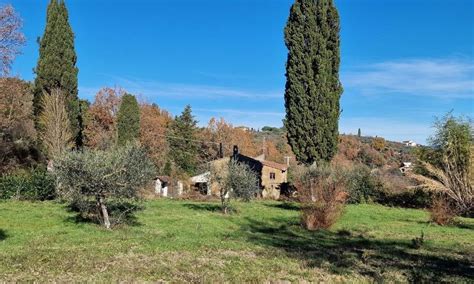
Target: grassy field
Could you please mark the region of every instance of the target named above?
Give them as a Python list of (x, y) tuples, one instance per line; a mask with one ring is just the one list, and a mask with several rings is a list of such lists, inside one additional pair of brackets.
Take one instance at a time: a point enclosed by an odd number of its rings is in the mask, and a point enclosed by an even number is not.
[[(286, 280), (371, 282), (376, 281), (447, 281), (474, 282), (474, 219), (459, 219), (457, 225), (442, 227), (428, 223), (428, 215), (425, 211), (390, 208), (374, 205), (348, 206), (345, 214), (332, 230), (323, 232), (307, 232), (300, 227), (298, 221), (298, 209), (295, 205), (276, 202), (235, 203), (239, 213), (227, 217), (218, 212), (218, 204), (183, 201), (158, 200), (146, 202), (146, 208), (137, 214), (137, 224), (107, 231), (94, 224), (77, 222), (73, 213), (68, 212), (63, 205), (51, 202), (35, 203), (10, 201), (0, 203), (0, 280), (12, 281), (45, 280), (70, 281), (104, 281), (121, 280), (189, 282), (227, 282)], [(419, 249), (412, 248), (412, 239), (419, 237), (423, 230), (425, 242)]]

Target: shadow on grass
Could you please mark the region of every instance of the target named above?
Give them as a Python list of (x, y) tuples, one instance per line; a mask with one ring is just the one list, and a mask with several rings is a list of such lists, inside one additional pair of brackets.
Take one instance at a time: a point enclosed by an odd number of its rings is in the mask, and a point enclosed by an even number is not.
[(271, 204), (265, 204), (265, 206), (279, 209), (290, 210), (298, 211), (301, 209), (299, 205), (295, 203), (283, 202), (285, 203)]
[(474, 224), (470, 224), (459, 221), (457, 221), (451, 226), (463, 229), (472, 230), (474, 230)]
[(0, 230), (0, 241), (2, 241), (8, 238), (9, 236), (5, 230), (1, 229)]
[[(112, 201), (107, 204), (108, 213), (111, 224), (113, 227), (122, 225), (137, 226), (141, 225), (135, 215), (135, 213), (144, 209), (144, 207), (138, 204), (131, 202), (116, 202)], [(94, 201), (83, 201), (82, 202), (69, 204), (67, 207), (68, 211), (76, 213), (75, 215), (66, 218), (66, 222), (81, 223), (101, 224), (100, 213)]]
[(325, 268), (335, 274), (341, 275), (353, 272), (369, 277), (377, 281), (383, 281), (386, 277), (385, 273), (388, 269), (395, 270), (408, 277), (410, 282), (438, 282), (447, 277), (459, 277), (467, 280), (474, 278), (474, 270), (468, 256), (461, 259), (449, 256), (453, 253), (437, 250), (433, 251), (414, 250), (410, 248), (411, 240), (379, 240), (367, 238), (362, 235), (357, 235), (345, 230), (337, 233), (326, 231), (309, 232), (304, 230), (299, 226), (287, 225), (285, 219), (274, 219), (273, 225), (248, 218), (247, 225), (242, 226), (242, 231), (248, 233), (248, 241), (280, 250), (290, 257), (302, 260), (310, 267), (318, 267)]
[(219, 204), (211, 204), (207, 203), (203, 204), (195, 203), (187, 203), (182, 205), (185, 207), (194, 210), (206, 211), (215, 212), (221, 212), (222, 210), (221, 205)]
[(422, 225), (429, 226), (440, 226), (456, 228), (471, 230), (474, 230), (474, 224), (472, 223), (468, 223), (458, 220), (453, 221), (453, 223), (452, 224), (444, 225), (439, 225), (432, 221), (416, 221), (408, 219), (404, 219), (400, 221), (409, 222), (411, 222)]

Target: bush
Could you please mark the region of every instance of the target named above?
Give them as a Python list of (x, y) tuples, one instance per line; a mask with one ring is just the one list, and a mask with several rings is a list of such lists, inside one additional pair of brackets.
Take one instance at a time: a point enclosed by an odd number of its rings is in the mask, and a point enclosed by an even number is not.
[[(133, 211), (134, 206), (125, 206), (138, 199), (138, 190), (147, 183), (152, 181), (155, 172), (153, 164), (148, 158), (144, 149), (133, 144), (129, 144), (124, 147), (118, 148), (108, 151), (96, 151), (70, 152), (55, 161), (55, 172), (60, 183), (59, 190), (60, 195), (71, 203), (79, 212), (82, 218), (95, 220), (99, 220), (106, 228), (110, 228), (114, 220), (119, 221)], [(112, 201), (117, 213), (112, 212)], [(95, 210), (91, 210), (91, 204), (95, 204)]]
[(380, 204), (389, 206), (393, 206), (407, 208), (415, 208), (420, 209), (429, 208), (432, 203), (432, 193), (421, 188), (417, 188), (415, 189), (407, 189), (401, 192), (396, 192), (396, 193), (385, 190), (380, 191), (378, 198), (375, 201)]
[(381, 185), (379, 181), (376, 177), (372, 175), (370, 170), (367, 166), (361, 165), (357, 165), (349, 172), (348, 191), (348, 202), (353, 204), (364, 203), (373, 201), (377, 200), (380, 194), (380, 189)]
[(239, 198), (247, 202), (256, 197), (260, 189), (258, 179), (255, 173), (250, 168), (250, 167), (237, 161), (232, 159), (227, 166), (227, 170), (217, 169), (213, 169), (212, 177), (211, 178), (219, 184), (222, 207), (223, 212), (227, 214), (230, 207), (230, 202), (231, 198)]
[(439, 195), (433, 199), (433, 201), (432, 205), (430, 209), (430, 217), (431, 221), (436, 223), (439, 225), (444, 225), (451, 224), (456, 216), (456, 212), (452, 209), (453, 207), (445, 196)]
[(36, 200), (41, 201), (55, 199), (55, 179), (43, 168), (39, 167), (28, 171), (21, 171), (0, 177), (0, 199)]
[(386, 161), (384, 157), (381, 153), (367, 145), (364, 145), (361, 150), (358, 154), (358, 160), (362, 163), (372, 168), (379, 167), (380, 167), (386, 164)]
[(302, 224), (306, 229), (311, 230), (326, 229), (332, 226), (339, 218), (343, 212), (345, 202), (347, 198), (346, 188), (347, 182), (347, 177), (344, 172), (326, 165), (317, 167), (313, 166), (307, 169), (306, 173), (301, 176), (297, 182), (297, 187), (299, 191), (302, 204), (301, 220)]

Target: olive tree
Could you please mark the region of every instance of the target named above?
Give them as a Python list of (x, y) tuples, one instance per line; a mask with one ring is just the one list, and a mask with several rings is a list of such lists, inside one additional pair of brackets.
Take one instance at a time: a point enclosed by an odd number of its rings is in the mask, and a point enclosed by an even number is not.
[[(106, 151), (93, 151), (89, 150), (69, 152), (64, 155), (55, 161), (55, 166), (54, 170), (58, 179), (58, 190), (59, 195), (73, 204), (79, 202), (87, 203), (91, 201), (95, 202), (96, 214), (101, 223), (108, 229), (112, 226), (109, 216), (109, 211), (107, 205), (109, 200), (120, 201), (124, 201), (133, 199), (138, 197), (138, 190), (147, 183), (151, 181), (155, 172), (153, 164), (146, 154), (144, 149), (134, 144), (127, 144), (126, 146)], [(78, 207), (81, 214), (90, 214), (87, 208)], [(128, 210), (126, 206), (118, 207), (122, 211)]]
[(247, 202), (256, 196), (259, 191), (259, 184), (257, 176), (254, 171), (252, 171), (248, 165), (239, 162), (233, 159), (232, 158), (224, 170), (215, 171), (210, 176), (219, 184), (220, 192), (220, 196), (223, 212), (227, 214), (230, 207), (230, 202), (232, 198), (239, 198)]

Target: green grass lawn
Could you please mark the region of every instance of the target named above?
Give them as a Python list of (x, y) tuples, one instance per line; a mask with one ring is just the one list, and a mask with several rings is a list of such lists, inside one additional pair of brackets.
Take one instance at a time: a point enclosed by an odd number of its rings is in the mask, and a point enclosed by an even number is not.
[[(137, 214), (137, 224), (121, 227), (109, 232), (94, 224), (77, 222), (73, 213), (68, 212), (63, 205), (54, 202), (36, 203), (10, 201), (0, 203), (0, 280), (15, 281), (39, 280), (76, 281), (103, 281), (122, 280), (188, 282), (261, 282), (271, 280), (289, 280), (369, 282), (384, 280), (390, 282), (421, 281), (445, 281), (474, 282), (474, 219), (459, 219), (457, 225), (442, 227), (428, 223), (427, 211), (390, 208), (374, 205), (348, 206), (343, 217), (330, 231), (308, 232), (300, 228), (297, 207), (291, 204), (272, 202), (235, 203), (239, 213), (225, 217), (218, 210), (218, 204), (183, 201), (159, 200), (145, 202), (145, 209)], [(420, 249), (411, 248), (412, 239), (419, 237), (423, 230), (425, 241)]]

